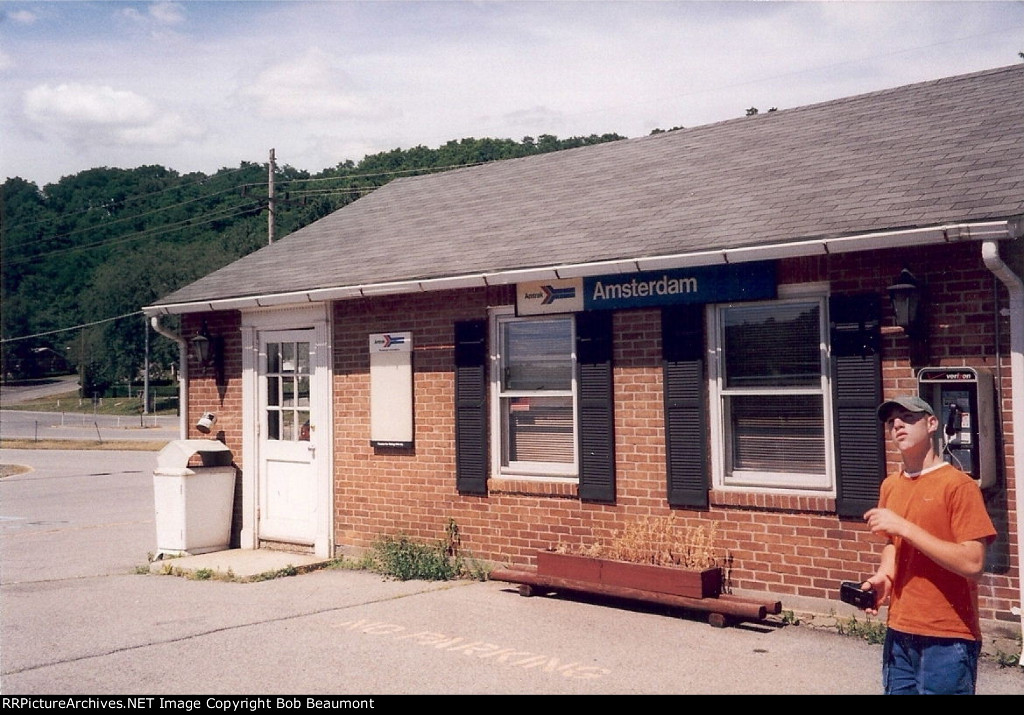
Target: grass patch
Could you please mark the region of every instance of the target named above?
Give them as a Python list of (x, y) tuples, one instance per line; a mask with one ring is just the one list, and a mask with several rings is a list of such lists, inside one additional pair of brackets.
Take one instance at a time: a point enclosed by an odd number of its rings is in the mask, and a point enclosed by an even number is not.
[(488, 569), (480, 562), (463, 554), (459, 529), (454, 519), (449, 519), (444, 538), (432, 543), (418, 542), (403, 534), (378, 536), (361, 561), (367, 569), (398, 580), (451, 580), (457, 578), (471, 578), (477, 580), (487, 580)]
[(95, 440), (45, 439), (36, 440), (28, 439), (2, 439), (0, 443), (0, 448), (13, 449), (64, 450), (102, 450), (125, 451), (159, 451), (169, 443), (165, 440), (107, 440), (102, 442)]
[[(88, 398), (79, 398), (77, 389), (70, 392), (0, 405), (4, 410), (12, 410), (83, 414), (96, 414), (120, 416), (139, 416), (142, 411), (142, 397), (106, 397), (95, 402)], [(172, 400), (158, 397), (155, 401), (154, 408), (148, 415), (177, 415), (177, 397)]]
[[(0, 478), (5, 478), (7, 477), (25, 473), (32, 471), (30, 467), (19, 465), (0, 464)], [(2, 446), (1, 442), (0, 446)]]
[(884, 643), (887, 628), (884, 622), (867, 619), (869, 620), (859, 621), (856, 616), (852, 616), (847, 620), (838, 620), (836, 625), (838, 634), (860, 638), (874, 645), (879, 645)]

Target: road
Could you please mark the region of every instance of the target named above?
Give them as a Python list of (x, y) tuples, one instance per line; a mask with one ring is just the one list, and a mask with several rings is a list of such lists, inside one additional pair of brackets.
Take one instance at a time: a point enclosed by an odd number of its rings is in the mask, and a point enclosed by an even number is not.
[[(0, 438), (37, 440), (50, 439), (101, 441), (136, 440), (151, 440), (155, 441), (177, 439), (179, 435), (179, 419), (175, 416), (140, 415), (134, 416), (115, 416), (75, 412), (42, 412), (0, 409)], [(74, 375), (0, 387), (0, 404), (7, 406), (49, 396), (65, 394), (77, 387), (77, 379)]]
[[(3, 450), (0, 463), (30, 465), (33, 471), (0, 480), (0, 658), (0, 686), (5, 695), (40, 694), (402, 695), (407, 694), (866, 694), (878, 693), (880, 647), (832, 632), (776, 623), (719, 629), (667, 609), (612, 606), (599, 599), (519, 596), (514, 586), (499, 582), (393, 582), (366, 571), (331, 569), (252, 583), (188, 579), (148, 573), (147, 555), (155, 546), (152, 470), (155, 452)], [(984, 662), (978, 691), (987, 694), (1024, 693), (1024, 671)]]
[(0, 410), (0, 438), (38, 440), (51, 439), (99, 441), (142, 440), (156, 441), (177, 439), (179, 435), (179, 419), (175, 416), (118, 416), (76, 413), (56, 413), (15, 410)]

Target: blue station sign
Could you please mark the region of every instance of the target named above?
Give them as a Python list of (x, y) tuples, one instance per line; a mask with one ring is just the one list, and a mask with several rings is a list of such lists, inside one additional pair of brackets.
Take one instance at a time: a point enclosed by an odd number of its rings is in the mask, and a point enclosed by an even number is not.
[(537, 281), (517, 284), (517, 313), (522, 315), (649, 307), (687, 303), (713, 303), (770, 299), (776, 297), (777, 288), (775, 261), (764, 261), (736, 264), (726, 264), (660, 271), (619, 274), (560, 280)]

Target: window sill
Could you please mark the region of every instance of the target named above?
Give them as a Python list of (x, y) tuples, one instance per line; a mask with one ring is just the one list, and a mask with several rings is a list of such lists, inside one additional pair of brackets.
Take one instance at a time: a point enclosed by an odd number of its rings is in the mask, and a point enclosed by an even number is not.
[(571, 499), (578, 499), (578, 483), (574, 481), (561, 480), (557, 481), (551, 481), (532, 479), (520, 479), (504, 477), (497, 477), (488, 479), (488, 493), (527, 496), (538, 496)]
[(735, 507), (754, 510), (773, 511), (829, 513), (835, 514), (836, 510), (836, 499), (832, 497), (809, 495), (769, 493), (757, 492), (712, 490), (709, 496), (711, 505), (719, 507)]

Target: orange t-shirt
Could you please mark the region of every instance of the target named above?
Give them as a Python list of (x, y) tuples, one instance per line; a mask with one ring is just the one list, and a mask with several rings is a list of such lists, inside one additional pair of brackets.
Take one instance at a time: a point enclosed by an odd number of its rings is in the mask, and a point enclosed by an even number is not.
[[(891, 537), (896, 549), (895, 574), (888, 614), (888, 626), (901, 632), (930, 636), (981, 640), (976, 582), (945, 569), (899, 537)], [(889, 476), (881, 486), (879, 506), (887, 508), (943, 540), (959, 543), (972, 540), (990, 540), (997, 534), (986, 510), (980, 489), (970, 477), (947, 463), (911, 479), (902, 472)]]

